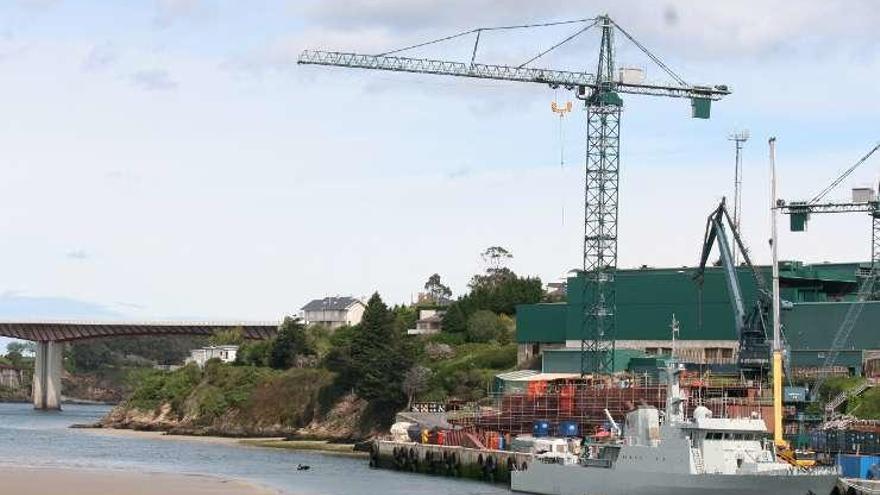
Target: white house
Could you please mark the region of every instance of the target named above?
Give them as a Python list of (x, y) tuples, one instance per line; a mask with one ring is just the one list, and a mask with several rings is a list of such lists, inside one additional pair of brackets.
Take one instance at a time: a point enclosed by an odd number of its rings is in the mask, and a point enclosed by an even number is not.
[(442, 328), (442, 321), (445, 310), (427, 309), (421, 309), (419, 312), (419, 318), (416, 322), (416, 328), (407, 330), (407, 335), (427, 335), (439, 333)]
[(361, 322), (366, 305), (358, 298), (334, 296), (336, 297), (327, 297), (313, 300), (301, 308), (302, 318), (305, 324), (320, 324), (333, 329), (348, 325), (355, 325)]
[(234, 345), (222, 345), (220, 346), (209, 346), (191, 350), (191, 354), (185, 363), (196, 363), (199, 367), (203, 367), (208, 360), (215, 358), (219, 359), (225, 363), (230, 363), (236, 361), (237, 352), (240, 346)]

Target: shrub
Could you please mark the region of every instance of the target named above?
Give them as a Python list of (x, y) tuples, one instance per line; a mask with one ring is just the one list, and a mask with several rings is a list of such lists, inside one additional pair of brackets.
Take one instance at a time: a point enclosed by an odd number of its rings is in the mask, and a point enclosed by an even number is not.
[(469, 341), (474, 342), (483, 342), (497, 341), (499, 336), (506, 330), (503, 324), (495, 313), (487, 310), (479, 310), (468, 318), (467, 327), (467, 332)]

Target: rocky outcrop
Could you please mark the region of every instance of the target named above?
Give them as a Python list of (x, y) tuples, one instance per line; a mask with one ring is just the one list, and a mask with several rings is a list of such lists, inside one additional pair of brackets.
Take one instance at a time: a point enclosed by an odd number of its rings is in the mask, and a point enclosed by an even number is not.
[(62, 376), (62, 387), (65, 399), (75, 402), (115, 404), (121, 402), (130, 391), (130, 387), (126, 386), (122, 377), (107, 376), (96, 373), (71, 373), (65, 372)]
[[(360, 440), (377, 434), (375, 424), (369, 420), (369, 404), (352, 393), (338, 393), (334, 388), (334, 375), (322, 370), (306, 369), (267, 374), (254, 378), (247, 375), (248, 371), (234, 368), (222, 368), (205, 373), (186, 390), (169, 400), (161, 400), (156, 404), (143, 399), (145, 390), (136, 389), (132, 397), (116, 407), (95, 426), (101, 427), (165, 432), (172, 434), (207, 436), (252, 437), (279, 437), (343, 441)], [(152, 383), (153, 387), (163, 391), (167, 386), (163, 383)]]

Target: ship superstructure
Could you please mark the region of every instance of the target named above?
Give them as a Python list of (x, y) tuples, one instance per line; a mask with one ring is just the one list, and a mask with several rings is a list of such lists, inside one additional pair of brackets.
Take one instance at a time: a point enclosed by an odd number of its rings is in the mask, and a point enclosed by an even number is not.
[(838, 479), (836, 468), (819, 468), (805, 470), (777, 460), (774, 445), (763, 420), (757, 417), (739, 418), (716, 418), (706, 407), (697, 407), (690, 419), (685, 417), (684, 399), (679, 391), (678, 376), (683, 368), (679, 365), (670, 365), (667, 398), (665, 412), (649, 406), (638, 407), (627, 414), (622, 437), (603, 443), (586, 442), (577, 463), (563, 462), (560, 458), (544, 457), (526, 469), (512, 473), (511, 486), (514, 491), (558, 495), (653, 495), (711, 493), (718, 495), (754, 495), (771, 493), (775, 495), (823, 495), (831, 493)]

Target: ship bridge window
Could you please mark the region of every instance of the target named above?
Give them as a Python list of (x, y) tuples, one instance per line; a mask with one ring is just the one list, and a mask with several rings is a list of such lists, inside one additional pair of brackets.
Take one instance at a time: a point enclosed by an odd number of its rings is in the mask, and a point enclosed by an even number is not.
[(723, 434), (718, 432), (711, 432), (706, 434), (706, 439), (711, 440), (720, 440), (723, 438)]

